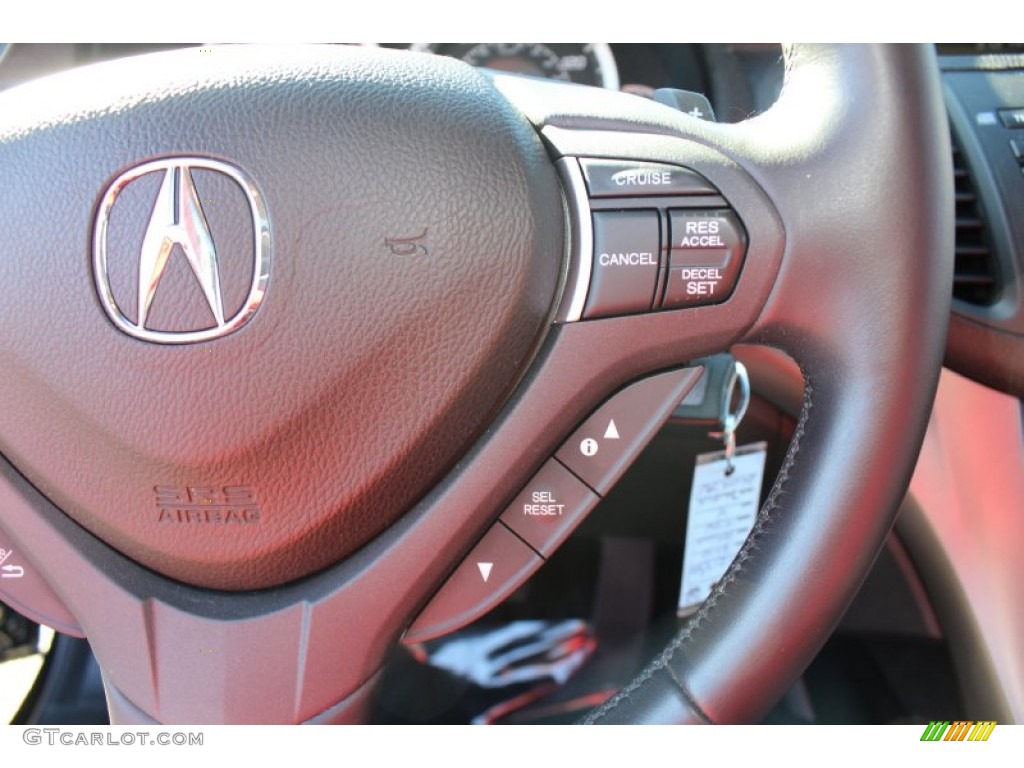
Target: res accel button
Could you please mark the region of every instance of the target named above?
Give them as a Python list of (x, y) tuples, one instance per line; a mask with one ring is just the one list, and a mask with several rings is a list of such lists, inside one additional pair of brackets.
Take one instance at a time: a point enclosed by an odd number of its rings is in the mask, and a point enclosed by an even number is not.
[(462, 627), (485, 613), (505, 599), (544, 562), (534, 551), (499, 522), (490, 529), (456, 569), (416, 619), (403, 638), (405, 644), (428, 640)]
[(741, 269), (746, 251), (746, 236), (738, 217), (730, 210), (669, 210), (671, 246), (669, 253), (669, 265), (662, 308), (672, 308), (713, 304), (726, 300), (732, 292)]
[(651, 309), (658, 277), (660, 250), (660, 225), (657, 210), (634, 210), (630, 211), (594, 212), (593, 217), (594, 250), (590, 286), (583, 317), (590, 319), (600, 317), (646, 312)]
[(545, 557), (549, 556), (594, 506), (600, 498), (555, 460), (549, 460), (503, 513), (500, 520)]

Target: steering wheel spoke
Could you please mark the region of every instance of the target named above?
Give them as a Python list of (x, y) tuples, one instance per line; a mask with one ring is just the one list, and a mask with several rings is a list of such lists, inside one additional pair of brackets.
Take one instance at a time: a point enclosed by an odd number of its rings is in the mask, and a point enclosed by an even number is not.
[[(530, 106), (558, 147), (588, 153), (629, 153), (629, 158), (668, 159), (661, 145), (696, 143), (742, 167), (745, 184), (729, 189), (716, 164), (690, 150), (676, 161), (711, 178), (746, 223), (745, 196), (755, 188), (763, 192), (782, 229), (765, 234), (783, 249), (777, 271), (766, 270), (767, 293), (749, 290), (758, 285), (758, 224), (750, 225), (750, 253), (733, 297), (725, 306), (744, 316), (743, 299), (751, 299), (740, 341), (776, 346), (797, 361), (805, 377), (804, 409), (789, 455), (749, 540), (705, 604), (639, 677), (589, 718), (587, 722), (751, 721), (780, 696), (820, 647), (854, 593), (891, 524), (922, 438), (942, 354), (950, 293), (952, 201), (945, 116), (932, 53), (924, 47), (814, 46), (788, 49), (787, 82), (778, 103), (766, 114), (734, 126), (711, 125), (659, 110), (630, 125), (610, 99), (602, 117), (569, 101), (557, 105), (537, 97)], [(618, 127), (618, 136), (595, 145), (582, 133), (602, 121)]]

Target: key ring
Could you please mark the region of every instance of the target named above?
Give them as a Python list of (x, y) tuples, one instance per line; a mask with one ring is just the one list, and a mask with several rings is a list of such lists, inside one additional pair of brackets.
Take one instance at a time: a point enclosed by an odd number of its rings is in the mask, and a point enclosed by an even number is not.
[[(746, 413), (750, 400), (750, 385), (748, 373), (744, 365), (740, 361), (735, 361), (725, 386), (720, 417), (722, 428), (720, 432), (710, 433), (714, 437), (718, 437), (723, 440), (726, 463), (725, 475), (732, 475), (734, 468), (732, 461), (736, 450), (735, 432)], [(739, 387), (739, 400), (735, 411), (730, 410), (737, 383)]]

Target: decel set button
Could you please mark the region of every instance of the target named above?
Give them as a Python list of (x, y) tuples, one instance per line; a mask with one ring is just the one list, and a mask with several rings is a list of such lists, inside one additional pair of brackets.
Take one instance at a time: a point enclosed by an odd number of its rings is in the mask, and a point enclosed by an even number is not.
[(666, 309), (719, 303), (728, 299), (735, 285), (743, 264), (746, 250), (746, 234), (737, 216), (730, 210), (682, 210), (669, 210), (669, 235), (671, 241), (662, 308)]

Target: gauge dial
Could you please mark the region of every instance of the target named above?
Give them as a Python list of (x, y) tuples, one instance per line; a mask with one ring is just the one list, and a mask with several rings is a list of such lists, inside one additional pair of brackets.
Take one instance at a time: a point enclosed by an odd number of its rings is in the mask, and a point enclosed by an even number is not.
[(608, 88), (618, 90), (619, 82), (617, 68), (609, 45), (605, 43), (572, 44), (501, 43), (452, 44), (423, 43), (411, 45), (412, 50), (430, 52), (457, 58), (475, 66)]

